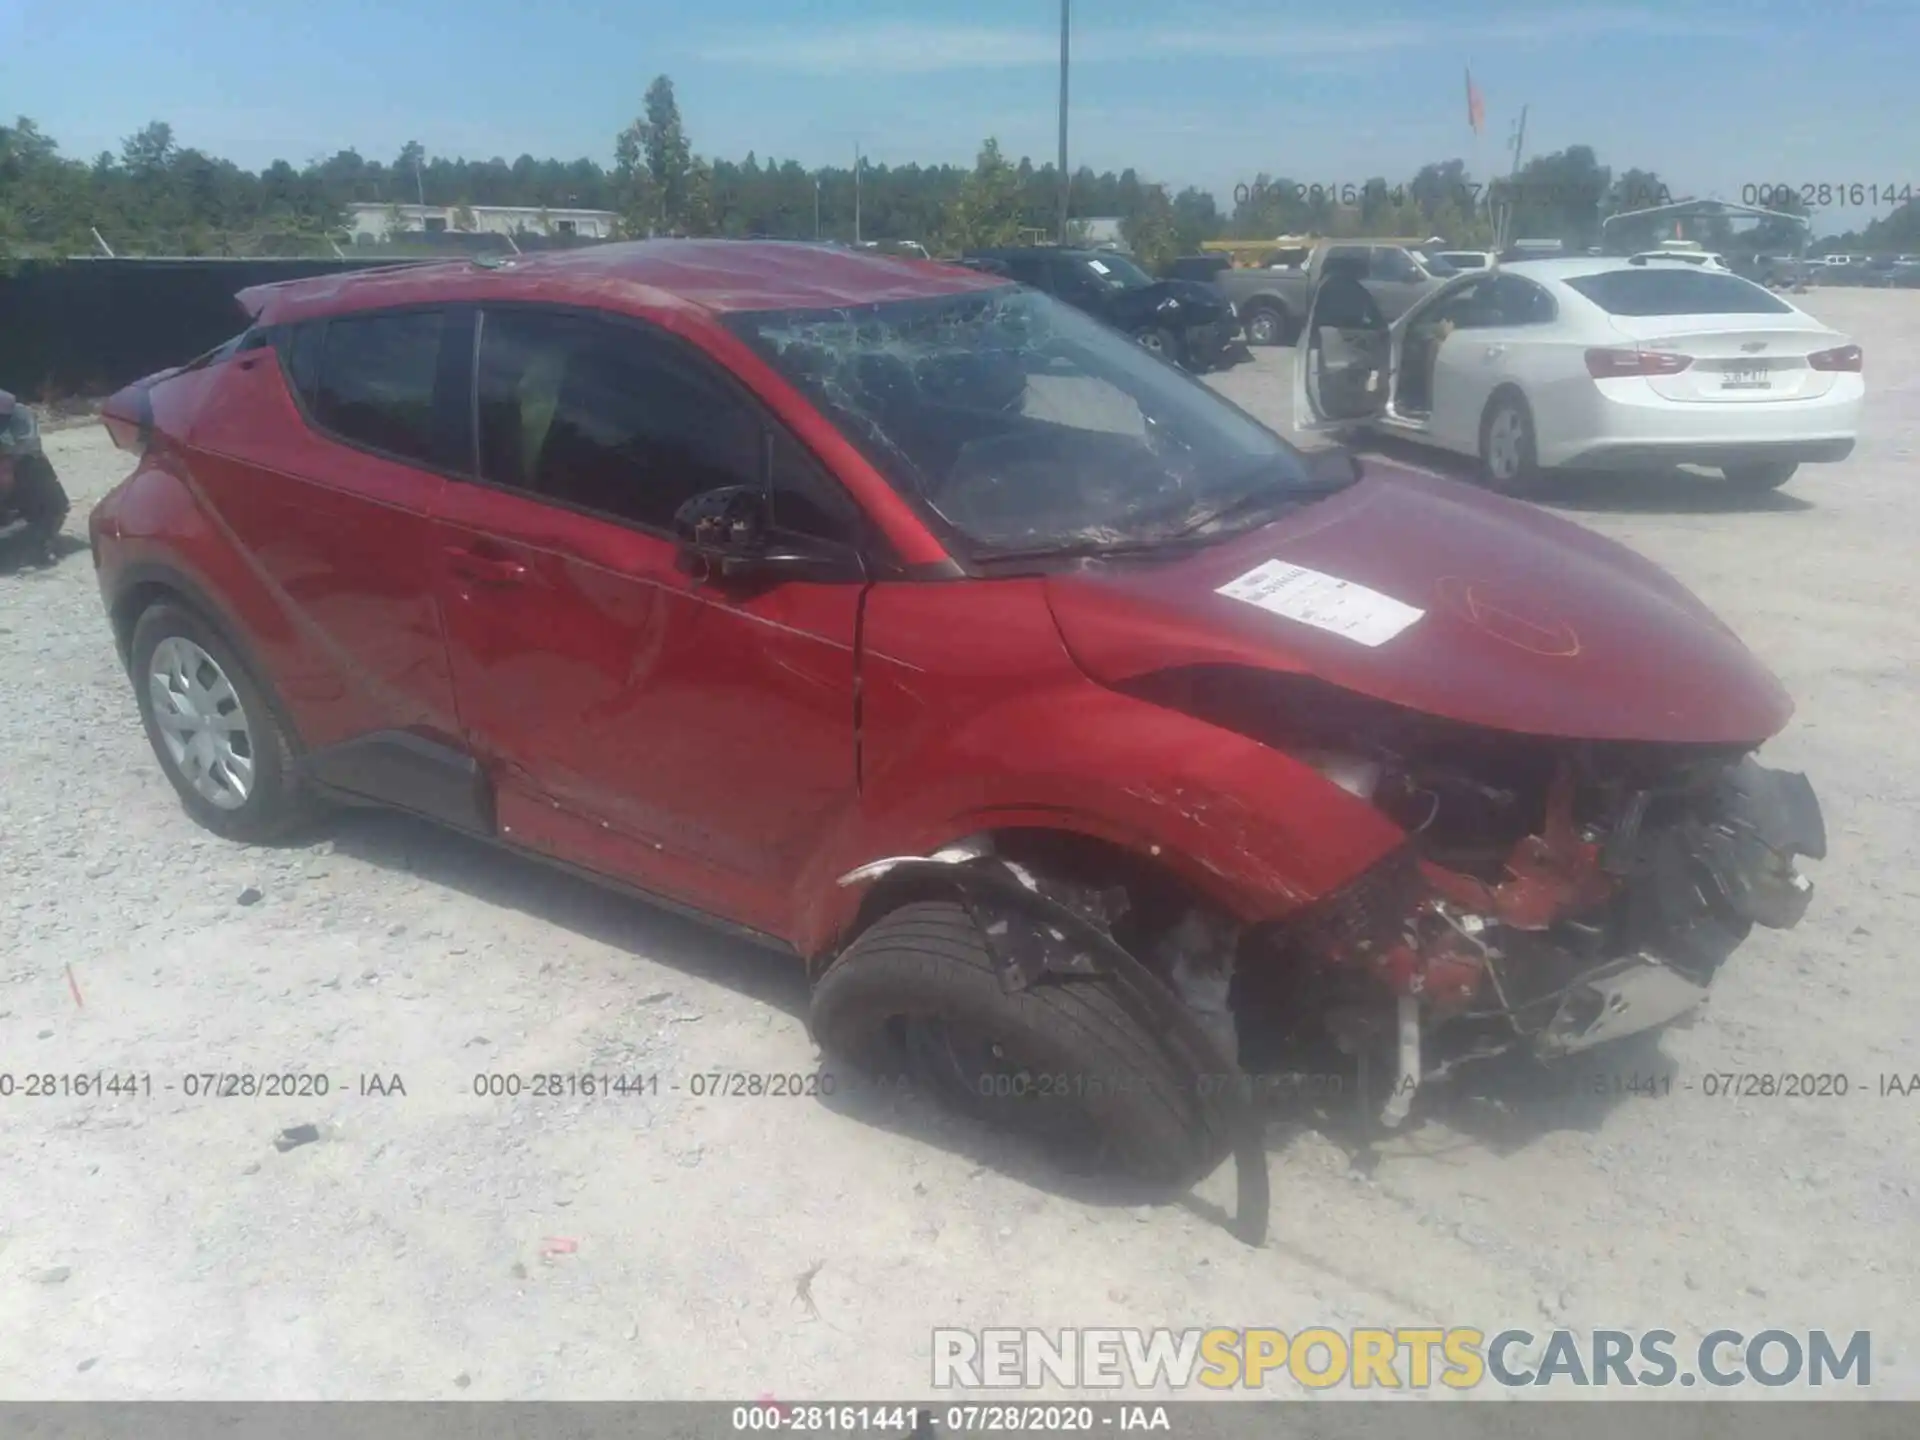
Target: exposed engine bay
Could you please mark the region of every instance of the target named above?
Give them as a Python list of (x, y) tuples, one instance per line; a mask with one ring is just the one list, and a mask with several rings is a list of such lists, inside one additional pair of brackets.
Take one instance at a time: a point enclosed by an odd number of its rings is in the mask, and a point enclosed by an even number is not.
[[(1717, 970), (1756, 926), (1791, 928), (1803, 917), (1813, 890), (1793, 862), (1826, 856), (1825, 821), (1806, 777), (1763, 767), (1743, 748), (1559, 740), (1492, 732), (1407, 712), (1290, 676), (1258, 696), (1259, 732), (1404, 828), (1405, 843), (1342, 889), (1266, 924), (1240, 928), (1168, 891), (1149, 874), (1093, 873), (1043, 842), (961, 847), (942, 859), (1004, 865), (1027, 887), (1106, 932), (1151, 970), (1249, 1076), (1313, 1067), (1329, 1047), (1393, 1076), (1379, 1119), (1390, 1126), (1404, 1120), (1416, 1088), (1466, 1062), (1521, 1050), (1547, 1062), (1683, 1018), (1704, 1003)], [(1248, 694), (1243, 682), (1210, 696), (1205, 672), (1186, 673), (1177, 704), (1228, 724)]]
[[(1354, 1049), (1379, 1030), (1379, 997), (1393, 996), (1397, 1083), (1386, 1119), (1398, 1118), (1414, 1086), (1461, 1061), (1524, 1046), (1547, 1060), (1676, 1020), (1704, 1003), (1716, 972), (1756, 924), (1783, 929), (1799, 922), (1813, 889), (1792, 862), (1826, 854), (1823, 820), (1805, 776), (1765, 769), (1749, 756), (1685, 759), (1661, 773), (1634, 773), (1613, 757), (1577, 751), (1560, 757), (1549, 776), (1517, 778), (1507, 788), (1445, 768), (1383, 767), (1370, 794), (1383, 809), (1408, 817), (1409, 845), (1351, 886), (1252, 940), (1264, 963), (1243, 964), (1243, 1034), (1292, 1035), (1303, 1013), (1318, 1013)], [(1418, 1014), (1418, 1051), (1411, 1051), (1404, 1013), (1410, 1005)]]

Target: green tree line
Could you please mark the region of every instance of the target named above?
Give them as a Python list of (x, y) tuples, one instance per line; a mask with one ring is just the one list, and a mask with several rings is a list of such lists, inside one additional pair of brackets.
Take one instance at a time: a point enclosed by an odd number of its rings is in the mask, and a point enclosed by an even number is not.
[[(697, 154), (680, 116), (672, 81), (663, 74), (648, 87), (637, 118), (615, 138), (611, 168), (591, 159), (466, 160), (431, 155), (411, 140), (386, 161), (346, 150), (300, 168), (280, 159), (256, 173), (177, 142), (169, 124), (158, 120), (90, 161), (69, 157), (27, 116), (0, 127), (0, 251), (14, 256), (97, 253), (96, 232), (120, 255), (242, 255), (328, 253), (329, 243), (345, 244), (345, 206), (356, 203), (590, 208), (618, 213), (623, 234), (852, 239), (856, 228), (856, 177), (849, 167), (816, 168), (751, 153), (737, 161)], [(1490, 242), (1495, 199), (1513, 208), (1510, 234), (1595, 245), (1606, 216), (1675, 198), (1654, 170), (1603, 166), (1591, 146), (1579, 145), (1529, 160), (1512, 182), (1477, 182), (1459, 159), (1433, 162), (1401, 182), (1382, 177), (1336, 186), (1292, 181), (1282, 167), (1250, 177), (1223, 203), (1207, 190), (1149, 182), (1134, 171), (1075, 170), (1068, 190), (1076, 217), (1119, 217), (1128, 246), (1150, 265), (1218, 238), (1268, 239), (1281, 234), (1438, 236), (1463, 249)], [(858, 237), (868, 240), (915, 240), (943, 252), (1052, 236), (1058, 221), (1056, 167), (1009, 157), (989, 138), (972, 166), (863, 164), (858, 179)], [(1920, 250), (1920, 205), (1908, 204), (1858, 233), (1821, 240), (1837, 248)], [(1694, 232), (1713, 249), (1790, 250), (1796, 227), (1770, 221), (1736, 238), (1729, 222)], [(1666, 232), (1645, 223), (1606, 237), (1639, 249)]]

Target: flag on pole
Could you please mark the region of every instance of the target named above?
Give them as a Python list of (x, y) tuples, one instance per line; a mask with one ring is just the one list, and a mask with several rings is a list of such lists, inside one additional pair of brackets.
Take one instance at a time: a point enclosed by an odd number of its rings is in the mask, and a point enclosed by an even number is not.
[(1484, 123), (1484, 98), (1472, 80), (1470, 66), (1466, 72), (1466, 89), (1468, 121), (1475, 135), (1483, 133)]

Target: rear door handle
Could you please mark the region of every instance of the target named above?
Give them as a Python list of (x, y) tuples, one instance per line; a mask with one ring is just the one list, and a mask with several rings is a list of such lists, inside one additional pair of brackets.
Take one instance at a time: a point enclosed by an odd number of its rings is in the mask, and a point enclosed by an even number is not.
[(1506, 349), (1506, 345), (1491, 345), (1486, 348), (1485, 354), (1485, 358), (1490, 359), (1494, 359), (1504, 354)]
[(508, 558), (483, 555), (471, 550), (455, 547), (445, 551), (450, 569), (456, 577), (478, 584), (497, 586), (518, 585), (526, 579), (527, 568), (523, 563)]

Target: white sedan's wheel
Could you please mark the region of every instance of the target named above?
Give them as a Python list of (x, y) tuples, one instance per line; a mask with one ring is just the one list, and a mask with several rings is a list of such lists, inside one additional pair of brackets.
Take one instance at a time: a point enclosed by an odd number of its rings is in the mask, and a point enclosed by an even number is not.
[(1516, 392), (1506, 392), (1495, 397), (1489, 404), (1482, 420), (1480, 435), (1481, 479), (1488, 488), (1507, 495), (1523, 495), (1536, 487), (1539, 480), (1536, 440), (1531, 412), (1524, 399)]

